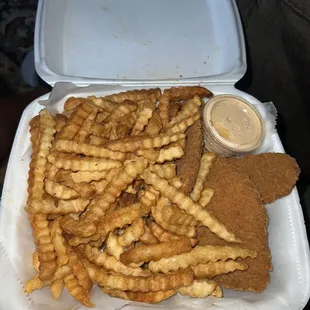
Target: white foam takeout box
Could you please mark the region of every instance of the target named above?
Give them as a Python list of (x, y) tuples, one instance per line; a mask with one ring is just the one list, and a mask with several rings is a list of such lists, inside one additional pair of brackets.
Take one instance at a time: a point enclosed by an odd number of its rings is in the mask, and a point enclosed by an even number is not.
[[(94, 0), (39, 0), (35, 33), (35, 60), (36, 70), (43, 80), (53, 86), (57, 82), (71, 82), (75, 84), (57, 84), (52, 93), (52, 99), (46, 107), (52, 111), (62, 111), (64, 101), (70, 96), (104, 95), (129, 89), (159, 86), (163, 88), (178, 85), (204, 85), (216, 94), (230, 93), (243, 97), (254, 105), (261, 104), (257, 99), (236, 89), (234, 85), (246, 72), (246, 62), (243, 33), (235, 0), (204, 0), (188, 1), (184, 0), (156, 1), (136, 0), (132, 1)], [(34, 246), (26, 214), (23, 209), (27, 199), (27, 181), (31, 150), (28, 131), (30, 119), (37, 114), (42, 107), (38, 101), (48, 99), (48, 94), (32, 102), (23, 113), (16, 135), (10, 158), (2, 196), (0, 235), (1, 252), (0, 261), (0, 309), (60, 309), (85, 309), (66, 293), (57, 301), (52, 299), (47, 287), (27, 297), (23, 294), (22, 285), (35, 274), (31, 265), (31, 256)], [(267, 207), (269, 218), (269, 241), (274, 269), (271, 273), (271, 283), (265, 291), (259, 294), (224, 290), (224, 299), (209, 298), (196, 300), (177, 296), (157, 305), (147, 306), (153, 309), (161, 308), (178, 309), (273, 309), (303, 309), (310, 295), (309, 266), (309, 249), (302, 212), (296, 188), (291, 194)], [(106, 296), (96, 288), (91, 299), (96, 303), (96, 309), (142, 309), (146, 304), (132, 303)], [(276, 132), (270, 137), (271, 151), (285, 152)], [(91, 88), (80, 88), (92, 84)]]

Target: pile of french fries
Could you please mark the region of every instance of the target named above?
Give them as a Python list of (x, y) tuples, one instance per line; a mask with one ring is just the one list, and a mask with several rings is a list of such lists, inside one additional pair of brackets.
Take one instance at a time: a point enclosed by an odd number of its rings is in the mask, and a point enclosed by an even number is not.
[[(197, 179), (189, 197), (181, 191), (182, 182), (177, 175), (175, 160), (183, 156), (187, 129), (201, 118), (202, 98), (212, 96), (211, 92), (202, 87), (179, 87), (165, 90), (155, 89), (129, 91), (104, 97), (70, 98), (64, 103), (64, 113), (53, 116), (45, 109), (29, 123), (33, 150), (31, 159), (28, 183), (29, 196), (25, 210), (28, 214), (36, 248), (33, 254), (33, 266), (38, 274), (24, 285), (26, 294), (49, 285), (53, 298), (60, 298), (64, 287), (78, 302), (92, 308), (91, 293), (94, 283), (106, 294), (124, 299), (152, 303), (157, 303), (177, 293), (193, 297), (222, 296), (222, 289), (212, 278), (217, 275), (247, 268), (246, 263), (235, 259), (256, 258), (255, 252), (233, 245), (241, 241), (208, 211), (207, 206), (214, 194), (212, 189), (204, 187), (204, 182), (216, 157), (213, 153), (203, 152)], [(221, 238), (232, 243), (232, 246), (197, 246), (196, 226), (205, 226)], [(168, 107), (174, 102), (182, 102), (182, 108), (171, 118)]]

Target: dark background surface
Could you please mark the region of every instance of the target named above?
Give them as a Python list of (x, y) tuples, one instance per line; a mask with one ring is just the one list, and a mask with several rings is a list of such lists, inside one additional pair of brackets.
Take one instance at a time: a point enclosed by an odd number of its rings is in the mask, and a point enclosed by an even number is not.
[[(263, 101), (273, 101), (279, 113), (277, 128), (281, 139), (287, 153), (296, 158), (302, 170), (302, 174), (297, 185), (303, 209), (309, 237), (310, 191), (310, 61), (310, 0), (237, 0), (244, 28), (247, 48), (248, 68), (246, 75), (236, 86)], [(49, 91), (50, 87), (41, 82), (38, 86), (32, 87), (26, 84), (21, 77), (20, 68), (25, 56), (33, 49), (33, 37), (37, 0), (0, 0), (0, 102), (1, 106), (0, 119), (0, 184), (3, 183), (7, 160), (19, 119), (24, 108), (35, 98)]]

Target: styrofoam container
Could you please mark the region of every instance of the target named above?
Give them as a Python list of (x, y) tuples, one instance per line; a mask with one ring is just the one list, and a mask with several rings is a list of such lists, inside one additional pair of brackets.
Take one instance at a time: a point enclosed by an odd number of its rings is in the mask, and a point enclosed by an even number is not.
[[(163, 88), (178, 85), (204, 85), (216, 94), (232, 94), (243, 98), (255, 106), (261, 103), (255, 98), (234, 88), (234, 84), (245, 74), (246, 66), (243, 34), (235, 0), (153, 1), (63, 0), (39, 0), (35, 36), (35, 61), (37, 73), (52, 86), (58, 81), (72, 82), (79, 86), (99, 84), (90, 88), (77, 88), (71, 84), (57, 85), (52, 92), (53, 98), (47, 109), (56, 112), (62, 111), (64, 101), (70, 96), (105, 95), (129, 89), (159, 86)], [(292, 193), (267, 207), (269, 218), (269, 241), (274, 269), (271, 273), (271, 283), (265, 291), (259, 294), (224, 290), (225, 298), (219, 300), (212, 298), (192, 300), (178, 296), (150, 308), (189, 309), (243, 309), (298, 310), (304, 307), (310, 296), (310, 265), (309, 247), (301, 208), (297, 192), (295, 188)], [(34, 249), (33, 239), (24, 208), (27, 198), (27, 181), (31, 150), (29, 138), (29, 120), (41, 110), (40, 100), (47, 99), (46, 95), (32, 102), (23, 113), (12, 149), (3, 191), (0, 214), (0, 252), (5, 255), (0, 255), (0, 285), (6, 289), (0, 290), (0, 308), (23, 309), (85, 309), (66, 293), (57, 301), (52, 299), (47, 288), (26, 297), (21, 293), (20, 286), (34, 274), (31, 264), (31, 254)], [(124, 301), (106, 296), (96, 288), (92, 299), (96, 304), (96, 309), (143, 309), (140, 304), (131, 304), (124, 306)], [(271, 151), (284, 152), (279, 136), (275, 133), (270, 139)], [(10, 302), (8, 291), (14, 298)], [(13, 267), (3, 270), (4, 265)]]

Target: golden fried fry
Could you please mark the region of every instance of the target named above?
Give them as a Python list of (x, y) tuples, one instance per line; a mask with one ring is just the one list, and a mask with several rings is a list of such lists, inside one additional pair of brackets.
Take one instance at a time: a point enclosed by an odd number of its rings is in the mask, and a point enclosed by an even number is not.
[(111, 129), (112, 131), (113, 122), (108, 122), (110, 123), (105, 123), (101, 125), (102, 124), (94, 123), (92, 126), (90, 130), (90, 133), (95, 136), (98, 136), (105, 139), (108, 139), (110, 135)]
[(136, 160), (138, 161), (133, 161), (127, 164), (124, 169), (118, 175), (114, 175), (112, 179), (107, 186), (102, 196), (99, 196), (97, 200), (96, 198), (83, 216), (83, 221), (98, 221), (103, 215), (104, 217), (105, 212), (121, 193), (127, 186), (143, 172), (147, 165), (146, 160)]
[(24, 209), (29, 213), (40, 213), (56, 215), (66, 214), (73, 213), (79, 213), (84, 211), (89, 204), (91, 200), (86, 200), (78, 198), (79, 199), (65, 200), (60, 200), (56, 203), (53, 199), (33, 199), (29, 200), (26, 208)]
[(195, 123), (196, 121), (200, 119), (200, 111), (199, 111), (194, 114), (174, 124), (174, 125), (167, 129), (165, 131), (166, 134), (170, 134), (182, 133), (186, 131), (188, 127), (189, 127)]
[(194, 114), (197, 112), (202, 103), (201, 98), (200, 100), (199, 96), (195, 96), (194, 98), (187, 101), (186, 103), (182, 104), (182, 108), (181, 109), (176, 116), (172, 118), (170, 122), (168, 123), (166, 127), (168, 128), (173, 126), (173, 125)]
[(136, 241), (138, 241), (140, 237), (144, 234), (145, 230), (145, 224), (142, 218), (135, 220), (129, 227), (125, 229), (124, 233), (118, 237), (118, 243), (122, 246), (127, 247), (125, 246), (129, 246)]
[[(145, 226), (145, 230), (144, 234), (140, 237), (140, 241), (144, 244), (146, 245), (155, 244), (159, 243), (157, 238), (154, 235), (150, 229), (146, 224)], [(162, 242), (164, 242), (163, 240)]]
[(101, 112), (99, 112), (96, 117), (95, 121), (100, 124), (103, 123), (110, 114), (109, 112), (105, 111)]
[(148, 135), (157, 135), (161, 130), (163, 126), (162, 123), (161, 119), (157, 111), (154, 111), (151, 118), (146, 126), (144, 130), (144, 133)]
[(86, 100), (84, 98), (70, 97), (69, 97), (64, 104), (64, 111), (69, 111), (74, 109), (78, 106), (84, 101)]
[[(73, 172), (72, 171), (71, 176), (74, 182), (79, 183), (89, 182), (94, 181), (99, 181), (106, 178), (107, 172), (109, 172), (105, 170), (103, 171), (83, 171)], [(109, 171), (111, 171), (110, 169)]]
[(51, 283), (50, 286), (50, 291), (54, 299), (58, 299), (61, 295), (63, 291), (64, 287), (64, 283), (62, 279), (58, 280), (56, 280)]
[(60, 226), (60, 222), (61, 218), (59, 217), (55, 219), (50, 224), (51, 235), (53, 244), (54, 245), (54, 249), (57, 255), (57, 262), (58, 266), (62, 266), (67, 264), (68, 260), (67, 251), (65, 244), (65, 240), (62, 234), (63, 232), (62, 228)]
[(162, 272), (166, 273), (170, 271), (174, 271), (183, 268), (187, 268), (190, 266), (196, 266), (199, 264), (205, 264), (209, 262), (215, 262), (221, 260), (235, 259), (240, 258), (244, 259), (248, 257), (254, 258), (258, 255), (256, 252), (238, 247), (222, 246), (197, 246), (191, 250), (191, 252), (181, 254), (173, 256), (169, 258), (163, 258), (158, 261), (150, 262), (149, 265), (149, 269), (153, 272)]
[(205, 207), (209, 204), (214, 194), (214, 190), (210, 188), (206, 188), (201, 192), (201, 196), (198, 202), (200, 206)]
[(169, 274), (159, 274), (153, 275), (146, 277), (140, 277), (126, 276), (118, 274), (111, 274), (107, 272), (103, 269), (99, 268), (92, 264), (85, 262), (86, 267), (88, 272), (92, 280), (105, 287), (122, 290), (129, 291), (138, 292), (136, 291), (143, 292), (158, 291), (176, 289), (185, 286), (185, 287), (191, 285), (193, 282), (193, 274), (191, 269), (187, 269), (176, 272), (173, 272)]
[(72, 273), (64, 278), (65, 285), (71, 295), (76, 299), (83, 304), (90, 307), (94, 306), (90, 301), (90, 297), (91, 291), (93, 284), (86, 270), (82, 261), (78, 256), (72, 249), (71, 247), (67, 247), (68, 258), (69, 256), (68, 264), (70, 268)]
[(116, 106), (116, 102), (112, 100), (102, 98), (98, 98), (94, 96), (89, 96), (87, 99), (89, 100), (96, 106), (102, 110), (110, 113), (114, 110)]
[(162, 227), (163, 228), (171, 232), (176, 234), (185, 236), (190, 237), (190, 238), (195, 237), (196, 233), (195, 226), (184, 226), (171, 224), (165, 221), (164, 220), (162, 214), (162, 208), (167, 205), (171, 205), (170, 204), (169, 200), (163, 197), (161, 197), (158, 201), (156, 206), (151, 208), (152, 215), (156, 223)]
[(210, 279), (217, 275), (224, 274), (232, 272), (236, 270), (247, 270), (249, 266), (245, 263), (233, 260), (229, 260), (227, 261), (218, 261), (213, 263), (199, 264), (196, 266), (192, 267), (194, 274), (196, 279), (201, 278), (206, 278)]
[(163, 220), (171, 224), (177, 225), (196, 226), (197, 222), (193, 217), (174, 205), (164, 205), (162, 209), (162, 214)]
[(69, 215), (65, 215), (62, 219), (60, 223), (62, 228), (66, 233), (76, 235), (82, 237), (89, 237), (95, 234), (96, 232), (96, 224), (91, 222), (83, 223), (83, 226), (79, 225), (79, 221), (76, 220)]
[(97, 115), (98, 111), (99, 110), (95, 107), (93, 107), (93, 111), (88, 115), (81, 127), (77, 133), (74, 138), (74, 141), (81, 143), (83, 143), (86, 141), (90, 134), (90, 130), (95, 122), (95, 119)]
[(217, 284), (214, 290), (211, 294), (211, 296), (218, 297), (216, 298), (220, 298), (224, 295), (223, 294), (221, 287), (218, 285)]
[(48, 226), (49, 224), (46, 218), (46, 215), (42, 214), (35, 214), (30, 216), (30, 221), (33, 232), (33, 234), (38, 251), (39, 265), (39, 272), (38, 276), (41, 281), (49, 280), (53, 277), (55, 272), (57, 268), (56, 257), (54, 246), (52, 241), (51, 232)]
[(166, 134), (162, 134), (151, 136), (137, 136), (129, 137), (108, 142), (106, 145), (107, 148), (113, 151), (134, 152), (140, 149), (148, 149), (160, 147), (164, 146), (177, 141), (186, 137), (183, 133), (178, 133), (171, 135)]
[(66, 186), (52, 181), (48, 179), (45, 179), (45, 191), (50, 195), (58, 199), (62, 199), (67, 200), (77, 198), (79, 195), (76, 191)]
[(39, 265), (40, 263), (39, 258), (39, 254), (37, 249), (33, 252), (32, 259), (32, 265), (35, 271), (39, 272)]
[(195, 96), (199, 96), (200, 98), (213, 96), (213, 95), (210, 91), (205, 88), (198, 86), (183, 86), (179, 87), (172, 87), (169, 89), (164, 90), (164, 91), (159, 100), (160, 100), (158, 107), (160, 116), (163, 121), (164, 125), (165, 124), (169, 121), (169, 103), (174, 101), (187, 100), (192, 98)]
[(73, 155), (64, 153), (50, 153), (48, 157), (49, 162), (53, 163), (57, 168), (62, 169), (74, 171), (98, 171), (109, 170), (121, 166), (121, 162), (116, 160), (106, 158), (84, 157), (83, 158), (77, 155)]
[(196, 182), (190, 195), (193, 201), (197, 202), (200, 199), (202, 190), (203, 189), (203, 185), (215, 159), (216, 159), (216, 154), (214, 153), (204, 153), (201, 158), (199, 171), (197, 177)]
[[(38, 119), (38, 123), (34, 122), (34, 126), (32, 130), (32, 134), (34, 134), (33, 139), (37, 138), (37, 141), (35, 142), (33, 152), (31, 158), (29, 175), (28, 182), (28, 188), (29, 198), (42, 198), (44, 193), (44, 181), (45, 173), (47, 162), (47, 156), (52, 145), (52, 142), (55, 131), (55, 122), (52, 117), (47, 110), (40, 110), (40, 118)], [(36, 126), (38, 126), (38, 130), (35, 130)], [(35, 136), (38, 135), (38, 137)]]
[(51, 163), (47, 163), (45, 174), (45, 177), (50, 180), (55, 181), (55, 177), (57, 173), (60, 170), (52, 164)]
[(195, 298), (204, 298), (210, 295), (214, 290), (217, 284), (217, 283), (211, 280), (204, 279), (200, 279), (198, 280), (194, 280), (193, 284), (189, 286), (180, 288), (176, 291), (182, 295), (186, 295)]
[(145, 170), (142, 176), (146, 183), (151, 185), (163, 195), (168, 198), (172, 202), (176, 204), (183, 210), (194, 217), (198, 221), (199, 221), (204, 225), (208, 227), (211, 231), (226, 241), (231, 242), (240, 242), (240, 240), (232, 233), (228, 231), (224, 224), (220, 223), (214, 216), (204, 209), (199, 205), (193, 202), (190, 198), (186, 196), (168, 183), (168, 181), (164, 180), (148, 170)]
[(172, 296), (176, 293), (174, 290), (159, 291), (153, 292), (136, 292), (124, 291), (106, 288), (101, 286), (99, 286), (102, 291), (110, 296), (139, 302), (149, 303), (154, 304), (154, 303), (158, 303)]
[(181, 180), (177, 175), (176, 177), (175, 177), (170, 180), (169, 181), (170, 184), (177, 189), (180, 189), (183, 185), (182, 181)]
[(182, 253), (190, 252), (192, 248), (189, 239), (185, 239), (176, 240), (169, 242), (165, 242), (156, 244), (148, 245), (141, 245), (121, 254), (120, 261), (125, 264), (134, 263), (146, 262), (159, 260), (164, 257), (170, 257), (177, 254)]
[(97, 193), (99, 193), (99, 194), (103, 192), (107, 186), (109, 182), (105, 179), (98, 181), (92, 181), (91, 183), (95, 188)]
[(115, 105), (115, 108), (111, 113), (105, 120), (105, 122), (117, 122), (119, 121), (133, 112), (134, 112), (137, 110), (138, 106), (134, 101), (128, 100), (124, 100), (122, 103)]
[(108, 255), (105, 251), (101, 252), (96, 248), (86, 245), (85, 250), (85, 255), (88, 260), (98, 266), (103, 267), (107, 270), (110, 271), (121, 274), (129, 276), (148, 276), (152, 274), (149, 270), (140, 268), (141, 267), (133, 267), (127, 266), (122, 263), (119, 261), (113, 256)]
[(90, 105), (85, 102), (83, 102), (77, 106), (70, 116), (66, 124), (58, 134), (57, 137), (58, 139), (71, 140), (73, 139), (80, 129), (84, 123), (85, 121), (92, 112), (94, 108)]
[(99, 146), (103, 146), (107, 143), (109, 139), (107, 138), (96, 136), (91, 134), (88, 139), (88, 141), (87, 143), (91, 144), (89, 145)]
[[(178, 240), (186, 238), (186, 237), (174, 234), (164, 229), (160, 226), (154, 222), (152, 222), (151, 224), (150, 222), (150, 227), (151, 231), (156, 238), (161, 242), (170, 242), (174, 240)], [(189, 238), (190, 241), (192, 246), (196, 246), (198, 240), (193, 238)]]
[(169, 180), (175, 177), (176, 177), (176, 165), (173, 163), (167, 163), (163, 164), (156, 164), (149, 167), (150, 170), (158, 175), (158, 176), (167, 180)]
[(149, 89), (133, 90), (122, 92), (115, 94), (103, 97), (102, 99), (105, 100), (110, 100), (119, 103), (125, 100), (138, 101), (140, 101), (153, 98), (154, 96), (155, 102), (159, 97), (162, 91), (158, 88), (153, 88), (155, 89)]
[(141, 217), (147, 216), (150, 210), (146, 207), (140, 203), (137, 203), (130, 206), (119, 209), (103, 217), (98, 224), (97, 229), (98, 234), (103, 237), (107, 236), (110, 232), (117, 228), (120, 228), (126, 225), (131, 223)]
[(139, 107), (138, 116), (135, 124), (132, 129), (131, 134), (132, 135), (136, 135), (141, 132), (148, 123), (148, 122), (152, 116), (153, 112), (154, 111), (156, 107), (155, 102), (153, 102), (150, 100), (146, 100), (142, 102)]
[(97, 157), (102, 158), (102, 157), (111, 159), (116, 160), (120, 160), (124, 159), (125, 155), (124, 153), (112, 151), (106, 148), (96, 146), (84, 143), (80, 143), (75, 141), (59, 140), (58, 139), (55, 143), (54, 148), (57, 152), (58, 151), (70, 153), (83, 154), (83, 155)]
[(119, 261), (120, 259), (120, 255), (124, 252), (124, 248), (118, 243), (118, 237), (112, 232), (111, 232), (108, 237), (106, 241), (106, 246), (105, 251), (110, 255), (114, 257)]
[(172, 143), (166, 147), (162, 148), (158, 150), (151, 149), (147, 149), (137, 150), (136, 153), (138, 156), (142, 156), (152, 163), (163, 163), (167, 161), (171, 161), (178, 158), (182, 157), (184, 153), (183, 149), (179, 143)]
[(57, 133), (60, 132), (65, 125), (68, 119), (65, 115), (61, 114), (56, 114), (54, 118), (55, 124), (55, 129)]

